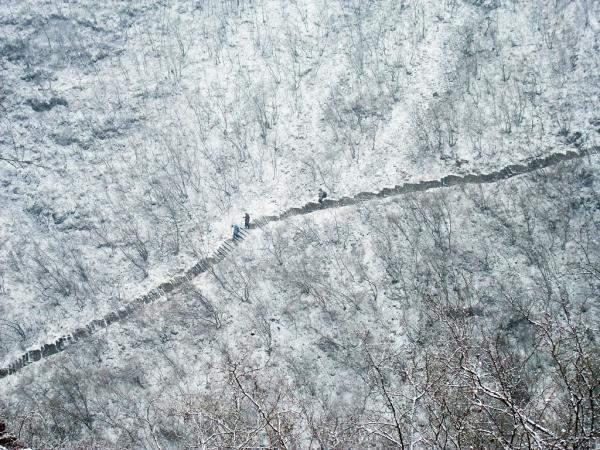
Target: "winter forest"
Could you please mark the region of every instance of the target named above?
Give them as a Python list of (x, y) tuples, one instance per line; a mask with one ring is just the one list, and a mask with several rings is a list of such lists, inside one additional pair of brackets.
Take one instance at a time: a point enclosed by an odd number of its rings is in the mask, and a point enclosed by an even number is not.
[(0, 450), (25, 449), (105, 450), (286, 449), (599, 449), (600, 435), (600, 0), (0, 0)]

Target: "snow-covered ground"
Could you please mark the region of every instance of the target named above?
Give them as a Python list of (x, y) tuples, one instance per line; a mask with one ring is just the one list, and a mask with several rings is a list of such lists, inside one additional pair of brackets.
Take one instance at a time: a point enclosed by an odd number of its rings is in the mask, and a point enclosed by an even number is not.
[[(42, 363), (34, 364), (2, 382), (7, 411), (26, 406), (34, 411), (57, 402), (66, 410), (44, 414), (45, 420), (63, 419), (57, 426), (74, 440), (95, 438), (119, 448), (154, 448), (154, 438), (165, 448), (185, 448), (195, 442), (215, 448), (245, 445), (270, 445), (266, 434), (251, 431), (252, 419), (242, 419), (253, 407), (243, 399), (246, 393), (286, 427), (285, 441), (306, 448), (316, 439), (346, 448), (380, 447), (386, 443), (390, 418), (378, 387), (377, 370), (383, 371), (397, 409), (405, 411), (412, 401), (408, 389), (429, 389), (422, 372), (439, 377), (439, 389), (455, 396), (453, 382), (423, 366), (424, 358), (446, 358), (450, 369), (457, 341), (471, 349), (463, 364), (476, 363), (490, 339), (502, 339), (500, 350), (519, 361), (517, 378), (537, 373), (537, 381), (528, 380), (527, 393), (534, 399), (544, 391), (550, 400), (540, 417), (548, 421), (559, 406), (555, 368), (548, 366), (544, 377), (536, 371), (553, 352), (540, 342), (541, 322), (553, 327), (566, 316), (569, 324), (582, 324), (579, 344), (588, 347), (600, 329), (600, 314), (596, 300), (600, 286), (590, 271), (600, 263), (600, 241), (596, 235), (600, 202), (597, 168), (599, 155), (490, 185), (445, 188), (290, 218), (253, 232), (215, 271), (201, 276), (158, 303), (152, 304), (129, 322), (114, 325)], [(402, 419), (417, 448), (431, 448), (433, 429), (425, 390), (412, 420)], [(96, 423), (91, 434), (82, 430), (79, 421)], [(482, 418), (473, 409), (470, 417), (473, 425)], [(240, 428), (237, 435), (229, 431), (236, 421)], [(71, 403), (68, 399), (71, 391), (79, 392)], [(529, 415), (534, 400), (522, 410)], [(337, 431), (335, 420), (346, 424)], [(571, 341), (560, 341), (570, 351)]]
[[(452, 173), (482, 173), (531, 157), (576, 146), (590, 147), (599, 143), (600, 58), (598, 50), (600, 3), (592, 1), (375, 1), (173, 1), (121, 2), (20, 0), (3, 2), (0, 17), (0, 362), (8, 362), (25, 350), (50, 341), (142, 294), (214, 249), (246, 211), (255, 216), (274, 213), (314, 198), (320, 186), (334, 198)], [(290, 322), (270, 338), (277, 342), (296, 342), (294, 350), (277, 345), (278, 350), (303, 360), (308, 323), (341, 327), (332, 315), (329, 325), (305, 311), (295, 311), (287, 287), (272, 288), (276, 274), (263, 272), (254, 282), (226, 275), (234, 291), (245, 285), (265, 287), (264, 308), (271, 310), (281, 296), (300, 325), (299, 335), (290, 336)], [(257, 326), (243, 303), (227, 313), (229, 325), (205, 338), (217, 342), (225, 333), (253, 348), (265, 342), (247, 340), (247, 331)], [(145, 352), (143, 328), (138, 337), (106, 339), (107, 353), (117, 368), (126, 357), (117, 349), (136, 341)], [(347, 325), (366, 330), (382, 325), (376, 315), (359, 314)], [(360, 253), (373, 278), (378, 272), (369, 234)], [(158, 304), (145, 314), (155, 330), (168, 317)], [(221, 303), (225, 297), (203, 277), (195, 287)], [(313, 245), (301, 240), (285, 247), (287, 254), (297, 247), (303, 260)], [(338, 221), (358, 231), (359, 207)], [(468, 221), (471, 213), (460, 200), (454, 208), (458, 221)], [(178, 335), (166, 336), (179, 342), (192, 331), (182, 325)], [(48, 369), (49, 362), (27, 369), (32, 375)], [(260, 258), (260, 248), (248, 248), (247, 258)], [(378, 313), (388, 317), (393, 306), (384, 305)], [(338, 290), (351, 297), (353, 286)], [(345, 374), (329, 368), (336, 380)], [(204, 356), (194, 370), (201, 374)], [(368, 280), (357, 284), (365, 290)]]

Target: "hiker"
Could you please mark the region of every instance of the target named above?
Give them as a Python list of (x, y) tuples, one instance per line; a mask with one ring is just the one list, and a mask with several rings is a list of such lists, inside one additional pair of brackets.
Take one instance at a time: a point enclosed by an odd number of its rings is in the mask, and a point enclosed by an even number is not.
[(250, 217), (248, 213), (246, 212), (244, 216), (244, 225), (245, 229), (249, 229), (250, 227)]
[(233, 240), (237, 240), (240, 236), (239, 230), (239, 226), (236, 224), (232, 225)]
[(327, 193), (321, 189), (319, 189), (318, 194), (318, 201), (321, 205), (322, 204), (324, 199), (327, 197)]

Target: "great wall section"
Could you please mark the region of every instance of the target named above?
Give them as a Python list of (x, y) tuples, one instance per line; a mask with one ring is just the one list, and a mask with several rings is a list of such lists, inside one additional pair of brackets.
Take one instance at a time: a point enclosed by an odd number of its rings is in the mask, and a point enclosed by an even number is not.
[[(509, 165), (499, 170), (484, 174), (448, 175), (440, 179), (401, 184), (374, 192), (361, 192), (351, 197), (343, 197), (339, 199), (325, 199), (322, 204), (310, 202), (300, 207), (293, 207), (277, 215), (259, 217), (254, 220), (254, 225), (260, 228), (267, 226), (270, 222), (279, 221), (294, 216), (308, 214), (316, 211), (353, 205), (371, 200), (459, 185), (493, 183), (552, 166), (564, 162), (600, 153), (600, 147), (596, 146), (588, 149), (569, 150), (564, 153), (555, 153), (542, 157), (537, 157), (518, 163)], [(129, 305), (108, 313), (102, 318), (96, 319), (53, 342), (44, 344), (39, 348), (30, 350), (24, 353), (5, 368), (0, 368), (0, 379), (15, 373), (30, 364), (52, 356), (114, 323), (124, 321), (146, 305), (157, 300), (216, 265), (235, 249), (238, 242), (230, 239), (221, 244), (211, 256), (198, 261), (195, 265), (132, 301)], [(240, 242), (249, 235), (249, 231), (241, 230)]]

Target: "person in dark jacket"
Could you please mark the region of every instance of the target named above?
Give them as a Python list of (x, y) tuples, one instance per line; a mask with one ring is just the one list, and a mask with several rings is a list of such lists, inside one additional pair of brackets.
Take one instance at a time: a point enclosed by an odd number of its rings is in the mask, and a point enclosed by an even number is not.
[(239, 231), (239, 227), (237, 224), (233, 224), (232, 227), (233, 240), (237, 240), (240, 236)]
[(321, 205), (322, 204), (324, 199), (327, 197), (327, 193), (321, 189), (319, 189), (318, 194), (318, 201)]
[(248, 213), (246, 212), (244, 216), (244, 225), (245, 229), (249, 229), (250, 227), (250, 217)]

